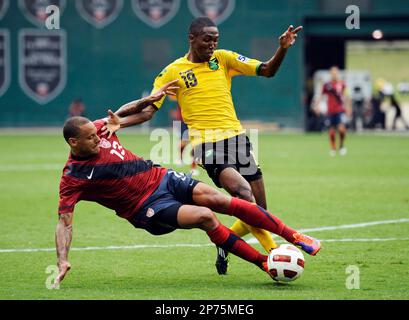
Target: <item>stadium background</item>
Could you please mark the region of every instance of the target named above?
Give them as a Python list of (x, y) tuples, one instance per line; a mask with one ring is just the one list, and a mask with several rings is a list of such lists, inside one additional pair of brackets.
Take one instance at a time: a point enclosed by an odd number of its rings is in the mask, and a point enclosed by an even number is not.
[[(85, 114), (91, 118), (103, 117), (107, 108), (114, 108), (149, 91), (155, 76), (170, 62), (188, 52), (187, 28), (193, 16), (186, 0), (181, 2), (177, 13), (169, 22), (158, 28), (154, 28), (141, 20), (132, 9), (131, 1), (125, 0), (117, 19), (103, 28), (97, 28), (86, 21), (79, 13), (73, 0), (67, 0), (61, 18), (61, 29), (65, 30), (67, 40), (67, 79), (65, 87), (56, 98), (46, 104), (39, 104), (24, 93), (19, 82), (19, 32), (23, 29), (40, 29), (25, 17), (17, 1), (10, 1), (8, 10), (0, 21), (0, 29), (9, 31), (11, 48), (11, 83), (0, 99), (0, 127), (43, 126), (61, 126), (67, 116), (68, 106), (74, 98), (82, 98), (87, 108)], [(370, 39), (373, 29), (383, 29), (386, 40), (409, 38), (409, 2), (397, 0), (324, 1), (320, 0), (299, 1), (237, 0), (233, 13), (220, 25), (221, 39), (219, 47), (233, 50), (261, 60), (269, 58), (277, 47), (277, 37), (291, 24), (305, 26), (296, 46), (290, 50), (278, 77), (269, 82), (263, 79), (237, 79), (232, 89), (239, 117), (244, 120), (259, 120), (278, 123), (282, 126), (304, 128), (304, 93), (305, 81), (316, 70), (336, 64), (343, 68), (345, 64), (345, 44), (348, 39)], [(361, 29), (349, 30), (345, 27), (345, 7), (352, 4), (358, 5), (361, 11)], [(152, 122), (152, 126), (163, 126), (169, 124), (168, 112), (160, 112)]]

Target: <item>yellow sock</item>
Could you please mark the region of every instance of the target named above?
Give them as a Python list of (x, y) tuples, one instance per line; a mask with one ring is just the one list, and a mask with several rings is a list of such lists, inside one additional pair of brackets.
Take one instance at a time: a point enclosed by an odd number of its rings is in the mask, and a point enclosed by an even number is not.
[(234, 232), (239, 236), (242, 237), (246, 235), (251, 232), (251, 233), (259, 242), (267, 252), (269, 252), (273, 249), (277, 248), (278, 246), (274, 240), (273, 239), (271, 233), (266, 230), (258, 228), (253, 227), (247, 224), (240, 220), (237, 220), (230, 229)]
[(260, 243), (267, 252), (269, 252), (274, 249), (278, 247), (277, 243), (273, 240), (273, 237), (269, 231), (263, 229), (257, 228), (247, 225), (247, 227), (251, 233)]
[(258, 228), (253, 227), (249, 225), (246, 225), (249, 230), (252, 234), (259, 242), (267, 252), (269, 252), (273, 249), (277, 248), (278, 246), (275, 241), (274, 241), (270, 232), (266, 230)]
[(240, 220), (236, 220), (236, 221), (230, 229), (238, 235), (238, 236), (243, 237), (249, 233), (250, 232), (245, 223)]

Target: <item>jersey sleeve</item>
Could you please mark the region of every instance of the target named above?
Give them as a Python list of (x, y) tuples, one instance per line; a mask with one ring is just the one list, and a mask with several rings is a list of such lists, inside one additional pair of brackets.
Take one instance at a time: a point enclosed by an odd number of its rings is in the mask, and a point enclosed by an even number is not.
[(79, 200), (81, 192), (80, 191), (78, 187), (77, 188), (72, 186), (63, 179), (61, 180), (60, 187), (60, 193), (59, 197), (58, 214), (61, 215), (67, 213), (73, 212), (76, 204)]
[(102, 128), (105, 123), (106, 119), (105, 117), (104, 119), (100, 119), (93, 122), (93, 123), (95, 126), (98, 132), (101, 128)]
[[(153, 90), (152, 88), (151, 94), (153, 94), (159, 90), (162, 87), (169, 82), (173, 80), (171, 71), (167, 68), (165, 68), (156, 78), (153, 85)], [(166, 99), (166, 94), (161, 100), (154, 103), (157, 109), (161, 108), (165, 99)]]
[(232, 51), (221, 50), (220, 52), (222, 60), (224, 61), (229, 71), (229, 73), (232, 77), (238, 75), (255, 76), (259, 74), (259, 69), (262, 63), (261, 61), (254, 59), (249, 58)]

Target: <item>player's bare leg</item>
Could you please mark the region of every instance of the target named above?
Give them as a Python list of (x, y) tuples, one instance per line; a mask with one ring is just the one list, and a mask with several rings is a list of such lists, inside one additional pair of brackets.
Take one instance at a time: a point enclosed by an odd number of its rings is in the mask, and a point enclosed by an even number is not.
[(340, 140), (339, 151), (342, 156), (346, 155), (347, 151), (347, 150), (344, 144), (345, 142), (345, 141), (347, 130), (344, 124), (339, 124), (338, 127), (339, 136)]
[(258, 205), (267, 210), (267, 205), (264, 181), (262, 177), (260, 179), (250, 182), (251, 189), (255, 199), (255, 201)]
[(208, 208), (199, 206), (183, 205), (178, 212), (178, 223), (180, 227), (186, 229), (199, 228), (205, 231), (213, 243), (227, 251), (232, 253), (247, 261), (256, 265), (262, 269), (262, 270), (267, 272), (266, 266), (267, 256), (262, 254), (249, 245), (242, 239), (229, 229), (220, 223), (213, 212)]
[(193, 189), (193, 201), (200, 206), (205, 206), (214, 211), (234, 216), (253, 226), (267, 230), (280, 236), (289, 242), (300, 247), (306, 252), (311, 255), (316, 255), (321, 247), (320, 242), (312, 237), (306, 236), (300, 233), (286, 225), (278, 218), (262, 208), (253, 203), (248, 202), (237, 198), (230, 197), (209, 186), (202, 183), (200, 183)]
[(250, 202), (256, 202), (250, 185), (240, 174), (236, 169), (232, 168), (226, 168), (221, 172), (219, 177), (219, 181), (221, 185), (232, 197), (236, 197)]

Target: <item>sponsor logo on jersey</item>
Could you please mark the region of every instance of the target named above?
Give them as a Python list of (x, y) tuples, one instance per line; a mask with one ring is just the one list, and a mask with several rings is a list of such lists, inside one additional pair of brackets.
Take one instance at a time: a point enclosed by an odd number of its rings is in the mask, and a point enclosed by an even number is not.
[(9, 31), (0, 29), (0, 97), (5, 93), (9, 86), (10, 82), (10, 42)]
[(0, 21), (3, 18), (6, 13), (9, 6), (9, 0), (0, 0)]
[(123, 0), (76, 0), (76, 6), (78, 11), (83, 18), (88, 22), (97, 28), (102, 28), (113, 22), (117, 18), (121, 11), (123, 7)]
[(213, 20), (216, 24), (220, 24), (228, 18), (233, 13), (235, 6), (235, 0), (188, 0), (188, 5), (190, 10), (195, 17), (206, 16)]
[(220, 66), (219, 65), (218, 59), (216, 58), (212, 59), (209, 62), (209, 68), (214, 71), (219, 70)]
[(110, 142), (104, 138), (103, 137), (100, 141), (99, 147), (100, 146), (101, 148), (108, 149), (112, 147), (112, 146)]
[(149, 218), (153, 217), (155, 215), (155, 211), (151, 208), (150, 207), (147, 211), (146, 216)]
[(57, 6), (60, 10), (61, 15), (66, 5), (66, 0), (19, 0), (19, 4), (20, 8), (27, 19), (35, 25), (45, 28), (45, 22), (48, 17), (46, 10), (47, 7), (53, 5)]
[(31, 98), (40, 104), (45, 104), (57, 97), (65, 87), (66, 81), (66, 33), (62, 30), (58, 31), (54, 31), (31, 29), (22, 29), (19, 35), (19, 79), (20, 85), (25, 93)]
[(160, 28), (171, 20), (177, 13), (180, 7), (180, 0), (132, 0), (132, 6), (135, 13), (141, 20), (150, 26), (154, 28)]

